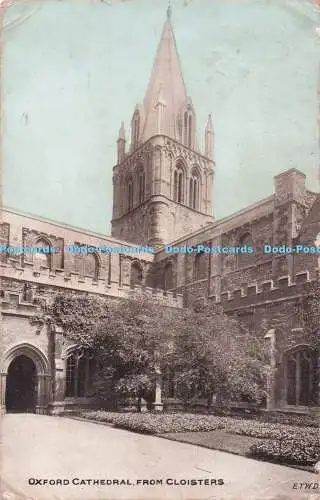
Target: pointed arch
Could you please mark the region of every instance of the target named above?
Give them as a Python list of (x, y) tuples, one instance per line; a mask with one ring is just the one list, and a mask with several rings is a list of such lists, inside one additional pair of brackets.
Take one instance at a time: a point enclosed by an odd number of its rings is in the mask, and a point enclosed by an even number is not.
[(50, 375), (50, 367), (48, 358), (40, 348), (30, 343), (26, 342), (22, 342), (11, 346), (5, 353), (1, 364), (3, 373), (7, 373), (9, 366), (14, 359), (18, 356), (23, 355), (29, 357), (34, 363), (36, 367), (38, 374), (45, 375)]
[(138, 261), (134, 261), (131, 265), (130, 272), (130, 284), (132, 287), (136, 285), (141, 285), (143, 281), (143, 269), (141, 265)]
[[(254, 260), (253, 259), (252, 254), (244, 250), (242, 254), (241, 252), (237, 254), (237, 264), (238, 268), (249, 266), (254, 264)], [(238, 241), (238, 246), (244, 249), (244, 247), (252, 247), (253, 245), (253, 239), (252, 234), (248, 231), (247, 231), (241, 235)]]
[(34, 256), (35, 256), (36, 265), (40, 267), (45, 267), (51, 269), (52, 267), (52, 244), (49, 238), (43, 235), (40, 235), (35, 241), (34, 246), (40, 251), (36, 251)]
[(145, 191), (146, 179), (144, 167), (141, 163), (137, 168), (136, 171), (136, 175), (135, 175), (137, 187), (136, 191), (137, 197), (136, 204), (138, 205), (142, 204), (145, 200)]
[(173, 174), (173, 200), (179, 203), (184, 203), (185, 197), (186, 170), (184, 164), (182, 160), (178, 160), (175, 166)]
[(319, 373), (318, 368), (318, 359), (319, 353), (317, 349), (309, 345), (297, 345), (286, 351), (283, 357), (284, 363), (284, 376), (286, 399), (286, 403), (289, 405), (300, 406), (313, 406), (319, 404), (318, 397)]
[(201, 186), (200, 178), (201, 180), (200, 174), (198, 169), (194, 167), (191, 173), (191, 177), (189, 181), (189, 206), (194, 209), (196, 210), (200, 210), (200, 184)]
[(170, 261), (165, 265), (163, 275), (163, 289), (166, 291), (170, 290), (174, 288), (174, 270), (173, 265), (171, 261)]
[(84, 397), (89, 389), (90, 381), (92, 378), (92, 364), (90, 355), (86, 352), (82, 350), (77, 346), (72, 346), (67, 352), (65, 362), (65, 397)]
[(130, 211), (133, 209), (133, 202), (134, 198), (133, 193), (133, 182), (132, 177), (128, 177), (127, 180), (127, 210)]
[(99, 276), (100, 264), (98, 256), (96, 253), (88, 253), (84, 255), (84, 260), (83, 264), (84, 266), (84, 270), (83, 272), (85, 277), (89, 277), (94, 279), (98, 279)]
[(181, 115), (180, 122), (182, 124), (181, 137), (182, 142), (187, 148), (193, 149), (195, 141), (195, 114), (190, 98), (188, 101), (183, 107), (181, 111)]
[(194, 264), (194, 279), (195, 281), (205, 279), (208, 275), (209, 255), (204, 253), (205, 252), (200, 252), (196, 254)]

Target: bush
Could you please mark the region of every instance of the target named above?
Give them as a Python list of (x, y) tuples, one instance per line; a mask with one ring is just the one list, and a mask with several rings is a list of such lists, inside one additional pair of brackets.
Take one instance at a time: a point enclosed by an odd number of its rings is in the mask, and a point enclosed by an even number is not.
[(319, 460), (320, 452), (320, 442), (319, 438), (307, 433), (303, 433), (295, 437), (286, 437), (282, 439), (270, 440), (266, 440), (259, 443), (255, 444), (250, 447), (250, 455), (259, 458), (270, 459), (284, 463), (303, 465), (312, 465)]

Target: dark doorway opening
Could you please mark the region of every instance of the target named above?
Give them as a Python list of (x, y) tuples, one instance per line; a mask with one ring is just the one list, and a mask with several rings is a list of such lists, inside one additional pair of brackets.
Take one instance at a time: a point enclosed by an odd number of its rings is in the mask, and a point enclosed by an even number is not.
[(35, 364), (28, 356), (20, 355), (15, 358), (10, 364), (7, 375), (6, 392), (6, 412), (27, 412), (34, 413), (36, 408), (37, 396), (37, 373)]

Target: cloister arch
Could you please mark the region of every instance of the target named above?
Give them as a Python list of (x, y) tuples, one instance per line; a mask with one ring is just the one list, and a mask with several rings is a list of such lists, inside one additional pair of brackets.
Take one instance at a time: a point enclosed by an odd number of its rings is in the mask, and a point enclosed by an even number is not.
[(1, 365), (1, 408), (3, 412), (7, 410), (14, 410), (24, 412), (47, 413), (50, 396), (50, 383), (51, 375), (49, 362), (47, 357), (40, 348), (30, 343), (24, 342), (10, 347), (4, 354)]

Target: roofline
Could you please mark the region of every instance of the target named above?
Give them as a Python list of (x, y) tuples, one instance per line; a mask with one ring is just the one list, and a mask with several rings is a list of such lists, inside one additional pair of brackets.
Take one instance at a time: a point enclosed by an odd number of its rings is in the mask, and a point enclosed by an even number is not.
[(75, 226), (69, 225), (64, 223), (26, 212), (21, 211), (17, 209), (10, 207), (1, 207), (1, 213), (5, 212), (35, 220), (41, 222), (48, 223), (54, 226), (65, 229), (79, 232), (83, 234), (110, 240), (116, 243), (130, 247), (141, 248), (146, 245), (141, 245), (130, 243), (124, 240), (117, 239), (110, 235), (96, 232)]
[[(185, 241), (200, 234), (202, 234), (210, 230), (215, 229), (221, 225), (235, 218), (235, 217), (243, 215), (249, 212), (255, 208), (261, 206), (265, 204), (266, 205), (274, 200), (275, 194), (270, 195), (270, 196), (252, 204), (247, 207), (236, 212), (234, 212), (227, 216), (212, 223), (209, 223), (208, 226), (204, 226), (195, 232), (189, 233), (186, 236), (170, 242), (170, 244), (174, 244)], [(158, 250), (160, 251), (154, 253), (161, 253), (162, 250)]]

